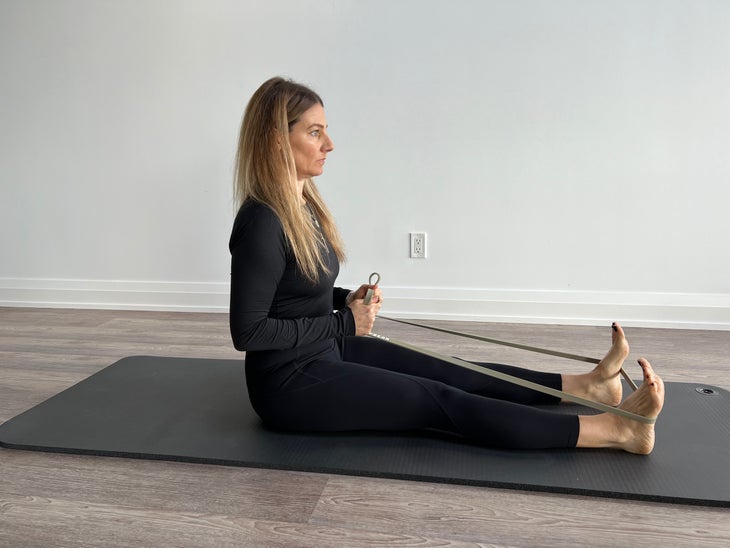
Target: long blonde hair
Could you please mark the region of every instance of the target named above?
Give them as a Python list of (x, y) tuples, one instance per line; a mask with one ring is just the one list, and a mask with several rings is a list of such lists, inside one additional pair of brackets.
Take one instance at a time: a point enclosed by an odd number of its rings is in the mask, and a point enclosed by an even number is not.
[(246, 200), (252, 199), (268, 205), (278, 217), (300, 270), (312, 282), (318, 281), (320, 272), (330, 273), (324, 261), (324, 252), (319, 235), (319, 228), (341, 262), (345, 259), (344, 246), (331, 214), (312, 179), (305, 180), (303, 187), (303, 198), (318, 220), (320, 228), (302, 205), (297, 190), (296, 169), (289, 139), (289, 131), (304, 112), (316, 104), (323, 105), (322, 99), (311, 89), (295, 82), (278, 77), (265, 81), (252, 96), (246, 108), (241, 127), (235, 165), (234, 190), (236, 206), (240, 207)]

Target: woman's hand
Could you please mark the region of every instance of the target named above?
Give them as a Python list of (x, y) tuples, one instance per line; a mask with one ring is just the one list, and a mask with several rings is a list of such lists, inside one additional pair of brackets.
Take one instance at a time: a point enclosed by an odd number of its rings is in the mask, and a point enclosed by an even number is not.
[[(347, 306), (351, 309), (355, 321), (356, 329), (356, 335), (361, 336), (371, 334), (375, 319), (382, 305), (382, 292), (377, 285), (364, 284), (348, 295), (346, 301)], [(369, 289), (373, 289), (374, 294), (370, 305), (364, 305), (364, 299)]]

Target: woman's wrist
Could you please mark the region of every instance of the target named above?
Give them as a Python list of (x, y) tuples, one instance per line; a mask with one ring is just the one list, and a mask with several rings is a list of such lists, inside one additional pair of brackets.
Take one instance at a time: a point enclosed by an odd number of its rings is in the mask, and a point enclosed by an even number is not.
[(346, 305), (348, 306), (351, 304), (355, 297), (355, 291), (350, 291), (347, 296), (345, 300)]

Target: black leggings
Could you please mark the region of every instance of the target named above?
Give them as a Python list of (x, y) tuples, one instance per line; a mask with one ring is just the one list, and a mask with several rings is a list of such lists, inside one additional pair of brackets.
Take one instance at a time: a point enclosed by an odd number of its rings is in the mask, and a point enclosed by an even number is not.
[[(397, 431), (432, 429), (450, 432), (489, 446), (526, 449), (576, 447), (579, 430), (579, 417), (535, 408), (530, 404), (559, 403), (556, 398), (450, 364), (374, 338), (349, 337), (321, 349), (313, 355), (299, 352), (296, 358), (284, 362), (247, 355), (246, 369), (249, 394), (254, 408), (267, 425), (287, 430), (328, 432), (364, 430)], [(500, 364), (483, 364), (491, 368), (556, 389), (562, 389), (560, 374), (537, 372)]]

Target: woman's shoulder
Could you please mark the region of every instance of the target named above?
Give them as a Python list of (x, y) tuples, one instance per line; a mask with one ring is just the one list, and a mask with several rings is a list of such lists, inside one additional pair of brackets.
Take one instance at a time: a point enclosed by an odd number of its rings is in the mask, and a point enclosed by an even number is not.
[(280, 221), (272, 208), (266, 204), (256, 200), (248, 199), (241, 206), (234, 220), (230, 243), (231, 247), (245, 234), (255, 234), (259, 237), (275, 237), (283, 233)]
[(280, 227), (280, 222), (276, 213), (269, 205), (259, 201), (251, 199), (247, 199), (241, 206), (234, 221), (234, 225), (257, 225), (261, 224), (268, 225), (274, 224)]

